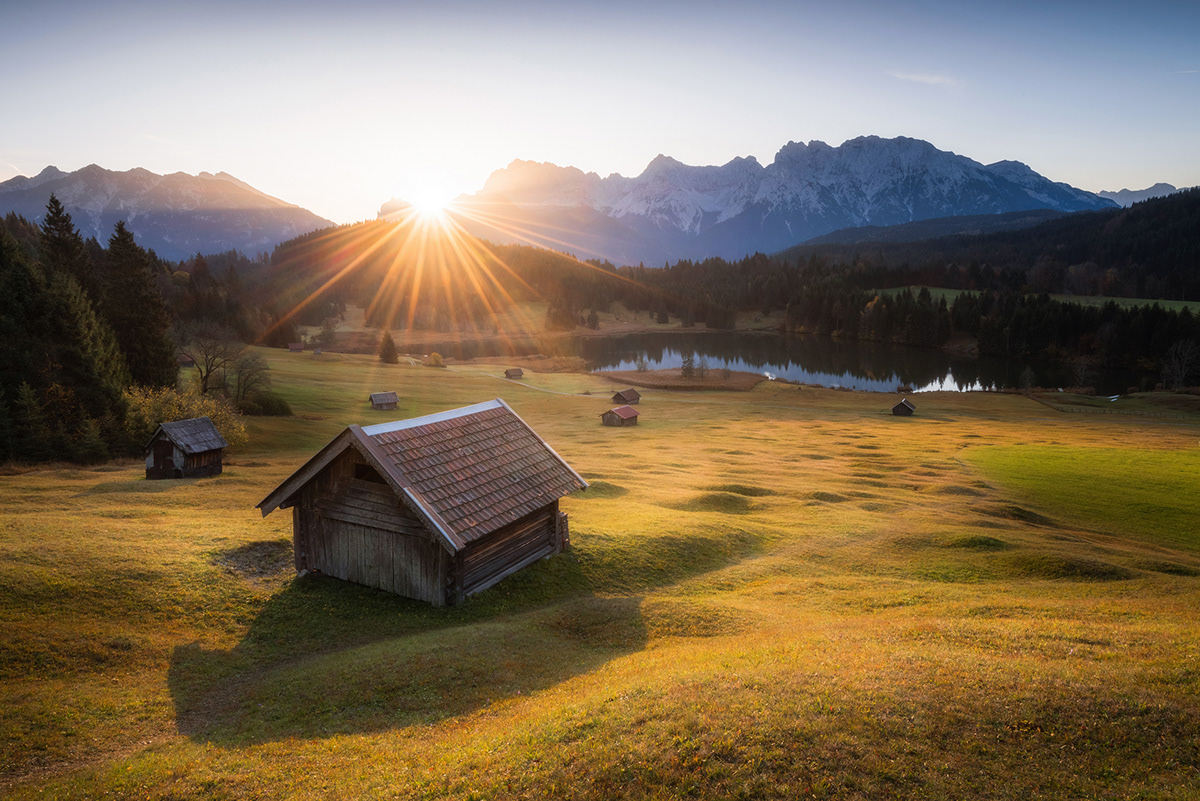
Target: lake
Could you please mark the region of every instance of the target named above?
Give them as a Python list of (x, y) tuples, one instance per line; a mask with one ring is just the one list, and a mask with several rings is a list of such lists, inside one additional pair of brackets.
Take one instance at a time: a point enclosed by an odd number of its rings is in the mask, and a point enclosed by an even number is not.
[[(900, 385), (910, 386), (916, 391), (947, 390), (951, 391), (992, 390), (1019, 387), (1026, 368), (1032, 370), (1034, 386), (1055, 387), (1076, 385), (1072, 366), (1066, 364), (991, 357), (966, 357), (935, 349), (811, 336), (794, 336), (769, 333), (706, 332), (638, 333), (613, 337), (565, 337), (553, 339), (430, 345), (428, 350), (459, 358), (530, 355), (540, 353), (550, 356), (582, 356), (596, 371), (637, 370), (640, 361), (647, 369), (679, 369), (688, 354), (697, 368), (753, 372), (797, 382), (863, 390), (893, 392)], [(1152, 374), (1123, 370), (1096, 370), (1086, 383), (1104, 395), (1121, 393), (1131, 386), (1152, 390), (1156, 378)]]

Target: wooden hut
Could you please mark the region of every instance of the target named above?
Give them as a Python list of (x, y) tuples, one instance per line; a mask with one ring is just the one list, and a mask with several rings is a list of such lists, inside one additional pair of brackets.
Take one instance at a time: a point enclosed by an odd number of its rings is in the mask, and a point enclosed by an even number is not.
[(301, 352), (304, 350), (304, 346), (303, 342), (296, 342), (290, 343), (288, 345), (289, 352)]
[(191, 478), (217, 475), (222, 472), (222, 461), (223, 449), (229, 445), (208, 417), (161, 423), (145, 447), (146, 479)]
[(915, 410), (915, 407), (906, 397), (892, 407), (891, 411), (893, 415), (904, 416), (911, 416)]
[(629, 388), (617, 392), (612, 398), (613, 403), (630, 404), (628, 405), (637, 404), (640, 400), (640, 394), (635, 388)]
[(505, 370), (505, 379), (519, 379), (523, 378), (523, 370), (520, 368), (510, 368)]
[(567, 516), (559, 510), (559, 498), (588, 484), (501, 399), (412, 419), (362, 427), (352, 424), (258, 504), (264, 516), (277, 508), (292, 507), (295, 566), (298, 571), (311, 570), (439, 605), (455, 604), (542, 558), (561, 551), (569, 542)]
[(369, 394), (369, 399), (373, 409), (380, 410), (392, 410), (396, 409), (398, 402), (398, 397), (395, 391), (389, 391), (387, 392), (378, 392)]
[(637, 425), (637, 419), (640, 413), (629, 405), (619, 406), (602, 413), (602, 424), (606, 426), (632, 426)]

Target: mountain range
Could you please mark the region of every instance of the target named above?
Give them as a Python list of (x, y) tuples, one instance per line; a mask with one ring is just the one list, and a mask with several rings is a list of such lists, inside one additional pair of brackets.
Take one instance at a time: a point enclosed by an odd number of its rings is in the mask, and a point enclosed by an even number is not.
[(1144, 190), (1138, 190), (1122, 189), (1118, 191), (1101, 191), (1096, 194), (1102, 197), (1107, 198), (1124, 207), (1128, 207), (1135, 203), (1156, 197), (1161, 197), (1173, 194), (1179, 190), (1174, 185), (1159, 182)]
[[(1116, 202), (1041, 176), (1022, 163), (1007, 160), (985, 165), (917, 139), (865, 136), (834, 147), (820, 141), (787, 143), (765, 167), (752, 157), (736, 158), (721, 166), (690, 166), (664, 155), (657, 156), (638, 177), (629, 178), (616, 174), (606, 177), (552, 164), (518, 160), (492, 174), (479, 192), (458, 198), (450, 212), (469, 233), (497, 243), (526, 243), (623, 264), (651, 265), (714, 256), (735, 259), (757, 251), (770, 253), (843, 228), (893, 225), (941, 217), (997, 214), (1038, 209), (1068, 212), (1116, 207)], [(379, 213), (386, 217), (403, 203), (391, 200)]]
[(276, 244), (334, 223), (299, 207), (270, 196), (224, 172), (194, 176), (180, 172), (162, 176), (141, 168), (120, 172), (110, 171), (94, 164), (69, 173), (50, 165), (33, 178), (21, 176), (0, 183), (0, 215), (12, 212), (39, 223), (52, 192), (72, 216), (74, 224), (85, 238), (93, 237), (105, 245), (118, 221), (124, 221), (142, 247), (153, 250), (162, 258), (181, 261), (199, 252), (214, 253), (236, 250), (249, 255), (271, 250)]

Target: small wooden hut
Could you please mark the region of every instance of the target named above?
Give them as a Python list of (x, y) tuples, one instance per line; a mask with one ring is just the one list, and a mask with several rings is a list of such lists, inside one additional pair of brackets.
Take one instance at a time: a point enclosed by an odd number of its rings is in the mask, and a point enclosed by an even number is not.
[(569, 542), (567, 516), (559, 510), (559, 498), (588, 484), (501, 399), (412, 419), (362, 427), (352, 424), (258, 504), (264, 516), (277, 508), (292, 507), (295, 566), (439, 605), (454, 604), (546, 556), (562, 551)]
[(893, 415), (902, 416), (911, 416), (915, 410), (915, 407), (906, 397), (892, 407), (891, 411)]
[(373, 409), (380, 410), (392, 410), (396, 409), (398, 402), (398, 397), (395, 391), (389, 391), (387, 392), (378, 392), (369, 394), (369, 399)]
[(523, 370), (520, 368), (510, 368), (505, 370), (505, 379), (519, 379), (523, 378)]
[(229, 445), (207, 416), (193, 419), (161, 423), (145, 446), (146, 479), (191, 478), (217, 475), (222, 472), (223, 449)]
[(617, 392), (612, 398), (613, 403), (618, 403), (631, 405), (636, 404), (640, 401), (640, 394), (635, 388), (629, 388)]
[(628, 405), (619, 406), (602, 413), (602, 424), (606, 426), (633, 426), (637, 425), (639, 413), (637, 410)]
[(304, 344), (301, 342), (296, 342), (290, 343), (288, 345), (289, 352), (302, 352), (304, 349)]

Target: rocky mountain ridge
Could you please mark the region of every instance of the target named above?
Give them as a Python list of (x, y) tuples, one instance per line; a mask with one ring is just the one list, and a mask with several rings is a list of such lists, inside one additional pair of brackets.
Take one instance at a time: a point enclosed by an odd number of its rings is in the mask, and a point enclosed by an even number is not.
[(33, 177), (19, 176), (0, 183), (0, 215), (13, 212), (39, 223), (52, 192), (65, 207), (81, 235), (106, 243), (118, 221), (124, 221), (141, 246), (154, 250), (162, 258), (182, 260), (198, 252), (213, 253), (237, 250), (249, 255), (271, 250), (276, 244), (334, 223), (304, 209), (264, 193), (226, 173), (190, 175), (182, 172), (161, 175), (139, 168), (117, 172), (93, 164), (69, 173), (50, 165)]
[[(865, 136), (834, 147), (820, 141), (787, 143), (765, 167), (752, 157), (736, 158), (720, 166), (690, 166), (661, 154), (639, 175), (631, 178), (615, 174), (606, 177), (552, 164), (518, 160), (492, 174), (480, 192), (459, 198), (451, 212), (468, 232), (497, 243), (527, 243), (624, 264), (653, 264), (716, 256), (733, 259), (755, 252), (775, 252), (818, 236), (849, 227), (894, 225), (935, 218), (1045, 209), (1069, 212), (1115, 207), (1113, 201), (1044, 177), (1017, 161), (1000, 161), (988, 166), (916, 139)], [(383, 217), (393, 208), (394, 201), (380, 209)]]

